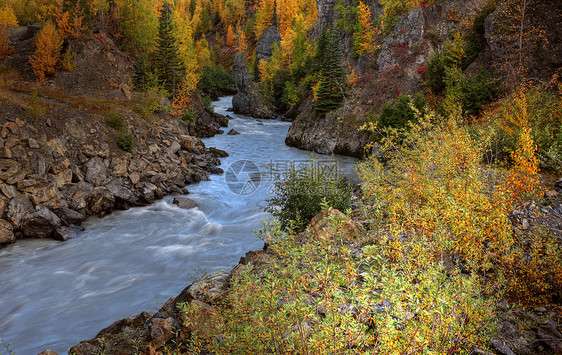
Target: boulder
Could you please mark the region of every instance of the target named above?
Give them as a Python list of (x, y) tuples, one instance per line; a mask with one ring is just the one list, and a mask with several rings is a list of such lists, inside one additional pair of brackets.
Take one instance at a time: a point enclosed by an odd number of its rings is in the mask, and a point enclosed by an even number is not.
[(228, 131), (227, 135), (239, 135), (240, 133), (234, 129), (232, 129)]
[(141, 189), (140, 192), (140, 196), (146, 203), (150, 204), (154, 202), (157, 198), (157, 193), (158, 187), (151, 183), (146, 182), (148, 183), (144, 183), (144, 185)]
[(72, 224), (72, 225), (67, 226), (63, 226), (56, 229), (53, 234), (53, 238), (57, 240), (64, 241), (71, 239), (72, 239), (78, 236), (78, 233), (85, 230), (85, 228), (77, 225)]
[(95, 186), (99, 186), (103, 184), (107, 179), (107, 169), (103, 162), (101, 158), (96, 156), (90, 159), (85, 165), (87, 170), (86, 171), (85, 181), (90, 183)]
[(85, 219), (84, 215), (78, 212), (63, 206), (57, 209), (53, 210), (53, 211), (61, 220), (64, 225), (78, 225)]
[(125, 187), (122, 181), (117, 179), (113, 179), (110, 183), (106, 185), (106, 187), (115, 198), (117, 202), (122, 202), (129, 203), (131, 199), (133, 194), (132, 193), (127, 187)]
[(14, 242), (15, 242), (15, 237), (13, 233), (13, 228), (11, 224), (8, 221), (0, 219), (0, 245), (10, 244)]
[(10, 159), (0, 159), (0, 180), (4, 180), (4, 181), (17, 174), (20, 169), (20, 165), (15, 161)]
[(107, 188), (103, 187), (98, 187), (93, 190), (93, 194), (87, 202), (88, 204), (88, 208), (92, 214), (100, 215), (108, 213), (112, 211), (115, 204), (115, 198)]
[(47, 349), (37, 355), (58, 355), (57, 353), (49, 349)]
[(222, 297), (229, 286), (231, 274), (228, 270), (220, 270), (206, 276), (202, 279), (194, 283), (184, 290), (191, 300), (195, 299), (211, 304)]
[(23, 219), (22, 224), (22, 229), (24, 237), (42, 238), (46, 238), (51, 237), (55, 229), (61, 226), (61, 222), (60, 218), (47, 208), (43, 207), (33, 213), (28, 215)]
[(26, 196), (22, 194), (17, 194), (8, 204), (6, 213), (9, 221), (11, 221), (16, 229), (21, 227), (21, 223), (25, 216), (32, 213), (34, 211), (34, 207), (30, 199)]
[(173, 199), (173, 204), (178, 205), (178, 207), (186, 209), (189, 209), (197, 207), (199, 205), (194, 201), (186, 197), (184, 197), (178, 196)]
[[(210, 148), (208, 148), (208, 152), (218, 157), (228, 157), (229, 155), (226, 151), (212, 147)], [(220, 164), (220, 161), (219, 162)]]

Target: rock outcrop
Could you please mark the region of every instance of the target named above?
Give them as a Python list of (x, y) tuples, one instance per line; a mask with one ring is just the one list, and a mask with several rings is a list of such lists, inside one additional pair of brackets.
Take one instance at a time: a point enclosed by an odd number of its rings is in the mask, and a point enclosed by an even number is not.
[[(359, 131), (359, 127), (366, 123), (370, 114), (379, 113), (385, 104), (398, 98), (400, 94), (418, 93), (423, 87), (424, 78), (423, 74), (432, 53), (441, 49), (444, 40), (454, 28), (458, 28), (458, 21), (449, 15), (453, 10), (458, 18), (473, 19), (488, 1), (484, 0), (454, 0), (452, 1), (438, 1), (424, 8), (416, 7), (400, 18), (392, 31), (384, 40), (378, 58), (373, 58), (371, 54), (365, 54), (356, 61), (355, 67), (358, 78), (355, 86), (350, 92), (345, 106), (322, 117), (316, 115), (310, 98), (302, 100), (300, 107), (291, 110), (290, 115), (294, 120), (286, 139), (286, 144), (292, 146), (325, 154), (335, 153), (360, 157), (365, 154), (364, 147), (375, 139), (369, 133)], [(317, 28), (325, 28), (334, 6), (330, 0), (318, 1), (319, 14)], [(367, 2), (374, 14), (380, 10), (380, 6), (372, 2)]]
[(233, 76), (236, 82), (238, 93), (234, 95), (232, 101), (234, 112), (237, 113), (257, 118), (272, 118), (274, 114), (274, 108), (267, 104), (262, 96), (259, 92), (258, 85), (252, 81), (252, 78), (248, 72), (246, 58), (243, 53), (237, 53), (234, 58), (233, 71)]

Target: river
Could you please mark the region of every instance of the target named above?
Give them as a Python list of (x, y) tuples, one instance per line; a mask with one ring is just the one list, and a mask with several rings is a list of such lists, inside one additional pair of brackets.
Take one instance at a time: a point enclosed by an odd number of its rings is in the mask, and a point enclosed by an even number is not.
[[(188, 186), (190, 193), (188, 197), (200, 204), (196, 209), (184, 210), (172, 204), (173, 197), (169, 196), (150, 206), (115, 212), (102, 219), (91, 217), (84, 224), (86, 230), (77, 238), (64, 242), (49, 240), (24, 240), (0, 250), (0, 336), (17, 355), (36, 354), (48, 348), (64, 355), (71, 346), (83, 340), (92, 338), (102, 329), (116, 320), (146, 311), (156, 311), (171, 297), (176, 296), (184, 287), (203, 274), (233, 267), (247, 250), (261, 249), (264, 243), (253, 234), (270, 215), (259, 209), (271, 195), (272, 177), (284, 171), (290, 162), (298, 163), (311, 158), (312, 153), (285, 146), (284, 141), (290, 123), (277, 120), (258, 120), (226, 112), (231, 105), (231, 97), (225, 97), (214, 103), (216, 112), (233, 116), (227, 129), (235, 128), (241, 135), (219, 135), (203, 140), (207, 147), (215, 147), (227, 151), (231, 156), (221, 159), (225, 174), (211, 176), (211, 180)], [(352, 178), (356, 159), (347, 157), (334, 157), (345, 174)], [(329, 159), (325, 156), (317, 156), (320, 163)], [(7, 351), (0, 342), (0, 355)]]

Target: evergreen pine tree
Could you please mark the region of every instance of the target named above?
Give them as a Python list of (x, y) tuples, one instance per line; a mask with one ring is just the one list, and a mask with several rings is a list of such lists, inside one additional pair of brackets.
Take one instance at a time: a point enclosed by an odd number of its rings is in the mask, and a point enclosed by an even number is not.
[(321, 114), (324, 114), (343, 106), (345, 98), (345, 74), (342, 63), (342, 53), (339, 42), (339, 37), (335, 27), (328, 31), (325, 38), (321, 40), (325, 43), (319, 43), (319, 48), (321, 44), (325, 48), (324, 51), (318, 53), (321, 58), (321, 71), (320, 75), (319, 86), (316, 97), (315, 110)]
[(175, 37), (173, 32), (174, 28), (172, 17), (171, 7), (168, 3), (164, 3), (159, 21), (159, 29), (158, 36), (156, 40), (157, 47), (155, 53), (155, 58), (156, 70), (159, 82), (166, 91), (172, 96), (174, 96), (182, 78), (182, 72)]

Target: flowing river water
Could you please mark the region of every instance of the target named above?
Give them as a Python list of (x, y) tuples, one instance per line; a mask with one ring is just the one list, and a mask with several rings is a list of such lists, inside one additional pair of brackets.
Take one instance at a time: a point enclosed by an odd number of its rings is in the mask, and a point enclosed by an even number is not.
[[(76, 238), (65, 242), (50, 240), (24, 240), (0, 250), (0, 336), (16, 355), (36, 354), (48, 348), (62, 354), (79, 341), (92, 338), (102, 329), (116, 320), (146, 311), (156, 311), (171, 297), (175, 296), (186, 286), (204, 273), (234, 267), (245, 251), (262, 248), (263, 243), (254, 233), (270, 215), (259, 209), (271, 195), (272, 176), (283, 172), (290, 162), (301, 162), (311, 158), (312, 153), (285, 146), (284, 141), (290, 123), (276, 120), (258, 120), (226, 112), (231, 105), (231, 97), (225, 97), (214, 103), (216, 112), (233, 116), (226, 131), (234, 127), (241, 135), (219, 135), (203, 140), (207, 147), (215, 147), (227, 151), (231, 156), (221, 159), (225, 175), (211, 175), (211, 180), (188, 186), (190, 193), (188, 197), (199, 203), (197, 208), (186, 210), (173, 205), (171, 195), (149, 206), (116, 212), (102, 219), (91, 217), (83, 224), (87, 229)], [(336, 156), (339, 168), (353, 179), (356, 158)], [(325, 156), (317, 156), (320, 163), (329, 159)], [(7, 351), (0, 342), (0, 355)]]

